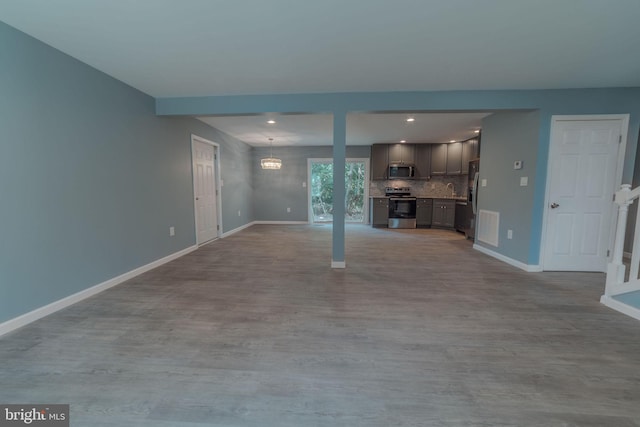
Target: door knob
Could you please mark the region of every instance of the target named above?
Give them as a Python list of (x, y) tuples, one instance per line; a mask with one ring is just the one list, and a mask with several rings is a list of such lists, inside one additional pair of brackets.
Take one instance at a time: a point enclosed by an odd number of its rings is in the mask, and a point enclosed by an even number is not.
[(553, 209), (558, 208), (560, 205), (559, 204), (554, 202), (555, 203), (553, 203), (549, 206)]

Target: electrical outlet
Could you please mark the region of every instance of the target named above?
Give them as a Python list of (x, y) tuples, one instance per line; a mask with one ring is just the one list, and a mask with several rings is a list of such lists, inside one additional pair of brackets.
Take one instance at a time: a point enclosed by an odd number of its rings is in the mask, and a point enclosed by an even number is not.
[(522, 169), (523, 163), (522, 161), (515, 161), (513, 166), (514, 170), (518, 170)]
[(307, 185), (306, 182), (303, 181), (302, 183), (302, 187), (305, 188), (306, 188)]
[(287, 207), (287, 212), (290, 213), (291, 212), (291, 208), (289, 207)]
[(509, 229), (507, 232), (507, 239), (512, 239), (513, 237), (513, 230)]
[(176, 227), (173, 226), (169, 227), (169, 236), (175, 236), (175, 228)]

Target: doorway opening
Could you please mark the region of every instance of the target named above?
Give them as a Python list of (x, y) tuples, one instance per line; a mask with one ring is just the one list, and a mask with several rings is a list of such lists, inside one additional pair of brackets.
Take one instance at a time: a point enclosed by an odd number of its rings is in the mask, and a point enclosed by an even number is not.
[[(309, 202), (310, 222), (315, 223), (329, 223), (333, 221), (333, 159), (309, 159), (308, 165), (309, 173)], [(369, 170), (368, 159), (346, 159), (345, 168), (345, 222), (363, 223), (367, 221), (368, 206), (366, 202), (368, 198), (368, 178)]]

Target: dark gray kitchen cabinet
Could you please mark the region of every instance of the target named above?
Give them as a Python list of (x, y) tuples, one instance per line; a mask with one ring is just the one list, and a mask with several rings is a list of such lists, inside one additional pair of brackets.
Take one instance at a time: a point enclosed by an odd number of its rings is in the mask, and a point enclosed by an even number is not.
[(388, 144), (373, 144), (371, 147), (371, 180), (383, 180), (387, 179), (388, 167), (389, 162), (388, 159)]
[(417, 198), (416, 207), (416, 227), (421, 228), (430, 227), (432, 223), (433, 209), (433, 199), (429, 198)]
[(389, 205), (389, 199), (386, 197), (372, 197), (370, 206), (371, 218), (371, 223), (372, 227), (388, 227)]
[(447, 144), (446, 175), (458, 175), (462, 174), (462, 163), (463, 143), (459, 142)]
[(479, 157), (478, 146), (478, 139), (472, 139), (462, 142), (462, 174), (468, 174), (468, 165), (469, 161), (478, 157)]
[(388, 147), (388, 157), (389, 163), (402, 164), (415, 164), (415, 146), (412, 144), (397, 143), (399, 144), (390, 144)]
[(454, 228), (455, 224), (455, 213), (456, 201), (447, 199), (433, 199), (433, 207), (432, 226), (436, 227), (449, 228)]
[(446, 175), (447, 171), (447, 144), (431, 144), (431, 175)]
[(415, 155), (416, 176), (414, 177), (417, 179), (429, 179), (431, 172), (431, 144), (416, 144)]

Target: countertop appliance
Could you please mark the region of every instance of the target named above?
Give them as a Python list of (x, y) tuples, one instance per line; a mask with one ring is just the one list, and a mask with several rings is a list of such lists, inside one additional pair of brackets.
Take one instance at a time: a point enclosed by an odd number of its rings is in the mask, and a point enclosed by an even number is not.
[(389, 199), (389, 211), (388, 228), (416, 228), (416, 208), (417, 198), (412, 196), (411, 195), (411, 189), (407, 187), (387, 187), (385, 190), (385, 194)]
[(475, 239), (475, 230), (477, 210), (477, 205), (479, 184), (479, 166), (480, 158), (469, 161), (468, 180), (468, 192), (467, 190), (468, 203), (471, 207), (468, 211), (467, 226), (464, 231), (467, 239)]
[(415, 179), (415, 166), (411, 164), (389, 164), (388, 169), (388, 179)]

